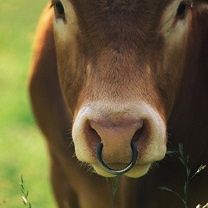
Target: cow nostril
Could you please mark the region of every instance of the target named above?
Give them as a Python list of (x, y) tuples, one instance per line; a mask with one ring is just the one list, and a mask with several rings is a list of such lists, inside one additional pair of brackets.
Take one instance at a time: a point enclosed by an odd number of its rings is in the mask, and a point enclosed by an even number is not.
[(135, 133), (132, 138), (132, 141), (135, 142), (135, 143), (143, 137), (145, 133), (145, 126), (144, 121), (142, 125), (140, 128), (139, 127)]
[(132, 138), (132, 141), (135, 142), (136, 142), (143, 136), (144, 132), (144, 127), (141, 128), (137, 130)]
[(97, 138), (100, 139), (100, 137), (95, 129), (94, 129), (90, 126), (89, 125), (90, 132), (92, 135), (92, 136)]
[(97, 132), (90, 124), (90, 122), (88, 123), (87, 121), (87, 125), (85, 127), (85, 133), (87, 140), (87, 141), (91, 147), (92, 146), (97, 147), (97, 145), (101, 142), (101, 138)]

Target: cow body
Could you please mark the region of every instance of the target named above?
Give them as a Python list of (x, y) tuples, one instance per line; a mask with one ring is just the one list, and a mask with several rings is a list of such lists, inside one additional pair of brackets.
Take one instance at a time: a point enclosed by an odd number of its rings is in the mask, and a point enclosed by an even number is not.
[[(208, 137), (208, 47), (207, 41), (208, 33), (208, 11), (205, 6), (206, 2), (195, 1), (193, 10), (189, 4), (184, 14), (184, 4), (179, 8), (180, 2), (176, 0), (168, 2), (164, 1), (153, 2), (146, 0), (130, 1), (94, 1), (88, 0), (82, 1), (65, 0), (60, 4), (59, 0), (52, 2), (56, 10), (46, 8), (40, 22), (36, 39), (35, 52), (32, 68), (30, 83), (30, 92), (34, 113), (40, 127), (47, 139), (48, 148), (51, 156), (51, 179), (59, 208), (71, 207), (76, 208), (111, 207), (111, 202), (104, 176), (113, 177), (105, 171), (97, 163), (95, 151), (101, 139), (104, 145), (103, 154), (104, 161), (114, 168), (120, 168), (127, 164), (131, 156), (130, 141), (133, 140), (138, 148), (139, 154), (135, 167), (120, 178), (115, 201), (115, 207), (122, 208), (135, 208), (140, 207), (149, 208), (184, 207), (181, 201), (174, 194), (160, 190), (159, 186), (166, 186), (183, 195), (183, 186), (185, 179), (185, 173), (184, 168), (176, 157), (166, 156), (164, 160), (157, 162), (165, 156), (166, 146), (176, 150), (181, 142), (184, 147), (184, 154), (189, 154), (192, 173), (196, 171), (200, 165), (208, 163), (207, 141)], [(205, 204), (208, 200), (208, 173), (206, 169), (191, 182), (189, 196), (189, 207), (196, 207), (197, 203)], [(81, 161), (91, 166), (80, 165), (76, 157)], [(92, 166), (98, 174), (92, 172)]]

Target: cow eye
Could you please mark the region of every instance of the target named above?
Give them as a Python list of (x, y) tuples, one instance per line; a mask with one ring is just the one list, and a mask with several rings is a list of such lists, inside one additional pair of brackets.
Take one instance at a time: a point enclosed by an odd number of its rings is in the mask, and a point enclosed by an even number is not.
[(64, 20), (65, 22), (65, 12), (63, 4), (59, 1), (54, 1), (56, 2), (52, 2), (52, 6), (54, 7), (55, 13), (57, 19), (60, 18)]
[(187, 5), (186, 3), (182, 2), (181, 2), (177, 9), (177, 16), (179, 17), (183, 17), (186, 11)]

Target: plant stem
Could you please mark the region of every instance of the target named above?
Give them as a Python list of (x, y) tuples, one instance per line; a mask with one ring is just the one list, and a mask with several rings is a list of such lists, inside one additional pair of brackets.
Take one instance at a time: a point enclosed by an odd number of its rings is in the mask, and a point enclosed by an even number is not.
[(114, 177), (116, 178), (111, 178), (111, 179), (106, 177), (106, 181), (108, 188), (110, 198), (111, 202), (111, 207), (114, 208), (115, 208), (115, 197), (117, 190), (119, 178), (119, 176)]
[(162, 187), (160, 187), (160, 189), (174, 193), (177, 197), (181, 199), (183, 203), (185, 208), (188, 208), (188, 201), (189, 189), (189, 185), (192, 179), (203, 170), (206, 168), (206, 165), (201, 165), (195, 173), (191, 176), (191, 170), (189, 166), (189, 156), (188, 154), (185, 158), (184, 153), (183, 145), (179, 143), (178, 150), (172, 150), (168, 151), (169, 156), (170, 155), (173, 154), (177, 154), (180, 161), (185, 168), (186, 172), (186, 177), (184, 185), (184, 198), (181, 197), (178, 193), (173, 190), (169, 188), (164, 186)]

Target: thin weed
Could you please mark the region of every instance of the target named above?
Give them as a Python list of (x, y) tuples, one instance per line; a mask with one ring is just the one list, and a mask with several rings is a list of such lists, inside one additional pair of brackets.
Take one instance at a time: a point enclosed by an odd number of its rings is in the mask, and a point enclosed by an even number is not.
[(32, 206), (30, 202), (29, 203), (28, 198), (29, 192), (25, 190), (23, 177), (21, 174), (21, 181), (19, 183), (20, 188), (23, 195), (22, 196), (22, 200), (24, 205), (29, 208), (32, 208)]
[(165, 186), (159, 187), (161, 189), (165, 191), (166, 191), (170, 192), (174, 194), (181, 200), (184, 205), (184, 208), (188, 208), (188, 204), (189, 188), (190, 183), (192, 179), (196, 176), (203, 170), (206, 168), (206, 165), (201, 165), (196, 172), (192, 175), (191, 174), (191, 170), (189, 166), (189, 155), (185, 156), (183, 152), (183, 145), (179, 143), (178, 150), (172, 150), (167, 152), (167, 154), (171, 155), (172, 154), (177, 154), (180, 161), (185, 168), (186, 174), (186, 180), (185, 180), (183, 189), (184, 195), (182, 196), (180, 195), (175, 191)]
[(113, 178), (107, 178), (106, 176), (106, 181), (108, 188), (109, 193), (111, 201), (111, 207), (114, 208), (115, 208), (115, 196), (117, 191), (119, 179), (119, 176), (117, 176)]

